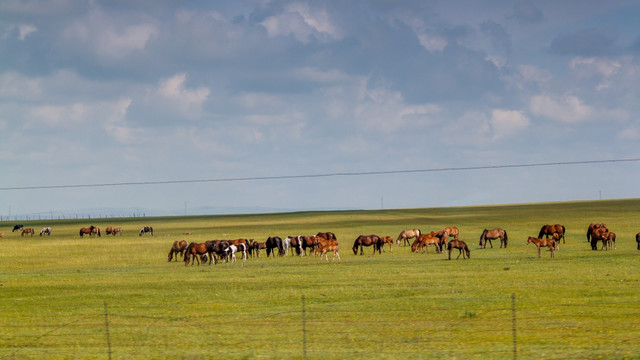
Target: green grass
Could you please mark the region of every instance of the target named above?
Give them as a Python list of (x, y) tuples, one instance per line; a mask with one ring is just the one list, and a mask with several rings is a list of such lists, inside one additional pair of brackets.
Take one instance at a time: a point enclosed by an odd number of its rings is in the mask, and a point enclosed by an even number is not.
[[(299, 359), (306, 358), (449, 359), (510, 359), (514, 357), (512, 293), (515, 297), (516, 346), (518, 359), (556, 359), (639, 358), (640, 312), (640, 275), (634, 235), (640, 230), (640, 200), (609, 201), (368, 211), (307, 212), (282, 214), (47, 221), (25, 222), (30, 228), (53, 227), (52, 236), (22, 238), (11, 230), (13, 223), (0, 223), (0, 231), (5, 233), (0, 254), (0, 359), (24, 359), (109, 358), (151, 358), (203, 359), (214, 358), (249, 359)], [(201, 241), (224, 238), (252, 238), (263, 242), (270, 235), (314, 234), (319, 231), (334, 231), (340, 240), (342, 262), (321, 261), (313, 257), (251, 258), (245, 263), (187, 266), (180, 262), (167, 263), (167, 254), (173, 240)], [(401, 230), (416, 227), (428, 232), (447, 226), (457, 226), (471, 249), (471, 260), (447, 260), (443, 254), (415, 254), (405, 247), (393, 247), (393, 254), (371, 255), (372, 249), (365, 249), (365, 256), (354, 256), (350, 248), (358, 234), (398, 235)], [(542, 224), (561, 223), (567, 227), (567, 241), (552, 260), (546, 250), (540, 260), (533, 245), (526, 246), (527, 236), (536, 236)], [(584, 236), (589, 222), (604, 222), (618, 235), (616, 251), (592, 251)], [(509, 248), (478, 249), (478, 237), (484, 228), (504, 227), (509, 233)], [(90, 225), (124, 227), (124, 236), (78, 237), (78, 228)], [(154, 226), (155, 236), (138, 237), (137, 231), (144, 225)]]

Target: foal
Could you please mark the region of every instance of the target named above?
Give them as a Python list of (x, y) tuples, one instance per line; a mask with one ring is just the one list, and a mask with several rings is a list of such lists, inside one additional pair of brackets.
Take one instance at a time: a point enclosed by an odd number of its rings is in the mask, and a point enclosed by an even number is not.
[(554, 258), (554, 254), (556, 246), (556, 242), (555, 239), (546, 239), (529, 237), (526, 244), (533, 243), (537, 246), (538, 254), (539, 258), (541, 257), (540, 250), (541, 247), (549, 247), (551, 254), (551, 258)]

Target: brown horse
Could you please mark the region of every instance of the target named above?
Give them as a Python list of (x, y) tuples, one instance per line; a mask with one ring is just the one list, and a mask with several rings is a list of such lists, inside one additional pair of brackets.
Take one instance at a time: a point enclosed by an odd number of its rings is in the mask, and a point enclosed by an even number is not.
[(173, 260), (175, 254), (175, 259), (177, 262), (178, 258), (178, 254), (179, 252), (180, 256), (184, 256), (184, 253), (188, 245), (187, 241), (186, 240), (183, 240), (179, 241), (174, 241), (174, 242), (168, 254), (168, 260), (169, 262)]
[(607, 232), (606, 241), (603, 241), (603, 248), (605, 248), (607, 250), (615, 250), (616, 248), (616, 234), (613, 232)]
[(602, 223), (591, 223), (588, 227), (586, 234), (587, 242), (590, 242), (591, 240), (591, 236), (592, 232), (596, 229), (602, 228), (607, 229), (607, 228), (606, 224)]
[(597, 250), (597, 244), (598, 240), (603, 242), (603, 250), (608, 240), (608, 229), (605, 227), (601, 227), (599, 228), (594, 228), (590, 235), (591, 239), (590, 239), (592, 250)]
[(359, 246), (360, 250), (360, 255), (363, 255), (363, 246), (374, 246), (373, 255), (377, 249), (381, 255), (381, 247), (379, 243), (381, 242), (379, 236), (375, 235), (360, 235), (355, 241), (352, 249), (355, 255), (357, 255)]
[(455, 240), (459, 240), (459, 229), (456, 227), (446, 227), (445, 226), (444, 231), (447, 235), (447, 237), (453, 236)]
[(408, 245), (410, 244), (409, 239), (415, 238), (416, 239), (422, 234), (420, 230), (418, 229), (411, 229), (407, 230), (403, 230), (399, 235), (396, 241), (397, 245), (399, 246), (402, 240), (403, 246)]
[(21, 235), (22, 237), (26, 235), (24, 234), (31, 234), (29, 235), (33, 236), (35, 232), (33, 228), (23, 228)]
[(389, 245), (390, 253), (392, 253), (392, 248), (394, 241), (392, 237), (390, 236), (381, 236), (380, 239), (382, 243), (381, 245), (384, 252), (384, 244), (388, 244)]
[(451, 260), (451, 253), (453, 249), (457, 249), (459, 250), (459, 254), (457, 258), (455, 259), (458, 259), (462, 253), (463, 259), (465, 259), (465, 255), (466, 253), (466, 258), (470, 258), (470, 251), (467, 245), (464, 241), (460, 240), (453, 240), (448, 243), (448, 260)]
[(508, 247), (507, 246), (508, 240), (508, 236), (506, 230), (499, 228), (489, 230), (485, 229), (481, 235), (479, 244), (483, 250), (486, 246), (487, 240), (493, 249), (491, 240), (500, 239), (500, 247), (502, 248), (504, 243), (504, 248)]
[(412, 246), (412, 252), (418, 252), (422, 250), (423, 254), (425, 249), (428, 254), (428, 245), (434, 245), (437, 253), (441, 253), (441, 239), (437, 236), (435, 236), (433, 232), (429, 234), (423, 234), (418, 237)]
[(539, 259), (541, 257), (540, 250), (541, 252), (541, 247), (548, 247), (550, 250), (551, 254), (551, 258), (554, 258), (554, 254), (555, 250), (556, 242), (554, 239), (538, 238), (528, 237), (527, 244), (527, 245), (530, 243), (534, 243), (537, 247)]
[(538, 238), (542, 238), (542, 236), (545, 236), (548, 240), (549, 236), (554, 236), (554, 234), (560, 234), (559, 238), (563, 240), (563, 243), (565, 243), (565, 239), (564, 235), (566, 230), (564, 226), (559, 224), (554, 224), (556, 225), (543, 225), (540, 230), (538, 237)]
[(207, 243), (199, 243), (191, 242), (185, 250), (184, 257), (185, 266), (192, 262), (192, 266), (196, 261), (200, 266), (200, 256), (207, 254), (209, 261), (209, 265), (211, 265), (212, 261), (217, 265), (217, 260), (212, 254), (212, 252), (207, 249)]
[(317, 244), (316, 236), (312, 235), (308, 236), (298, 236), (298, 240), (301, 242), (301, 246), (302, 252), (301, 256), (306, 256), (307, 254), (307, 249), (311, 249), (309, 251), (309, 255), (311, 255), (315, 250), (316, 242)]
[(336, 235), (332, 232), (318, 232), (316, 235), (316, 237), (322, 238), (328, 240), (332, 240), (330, 239), (336, 240), (338, 240), (337, 239)]
[(329, 241), (329, 242), (322, 244), (316, 249), (315, 254), (321, 253), (320, 254), (320, 260), (322, 260), (323, 255), (328, 262), (328, 257), (327, 252), (331, 251), (333, 254), (332, 262), (334, 261), (336, 257), (340, 260), (340, 256), (338, 252), (339, 247), (337, 242), (333, 242)]
[(123, 231), (121, 227), (110, 227), (112, 226), (105, 228), (105, 231), (106, 235), (111, 235), (115, 236), (119, 232), (121, 236)]

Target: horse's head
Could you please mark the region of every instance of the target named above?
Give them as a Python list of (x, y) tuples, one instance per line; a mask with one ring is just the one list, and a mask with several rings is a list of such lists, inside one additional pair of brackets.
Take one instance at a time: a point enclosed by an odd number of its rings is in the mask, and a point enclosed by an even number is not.
[(535, 239), (532, 237), (528, 237), (527, 244), (533, 243)]

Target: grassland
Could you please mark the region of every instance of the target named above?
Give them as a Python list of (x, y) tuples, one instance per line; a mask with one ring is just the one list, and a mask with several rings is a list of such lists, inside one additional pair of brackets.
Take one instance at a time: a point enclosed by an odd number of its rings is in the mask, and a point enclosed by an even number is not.
[[(366, 211), (312, 212), (255, 215), (41, 221), (24, 222), (30, 228), (53, 227), (52, 236), (22, 238), (11, 230), (13, 223), (0, 223), (0, 231), (5, 233), (0, 254), (0, 359), (126, 359), (212, 359), (325, 359), (329, 358), (432, 359), (533, 359), (640, 358), (640, 275), (634, 235), (640, 230), (640, 200)], [(180, 262), (167, 263), (167, 253), (173, 240), (201, 241), (219, 238), (252, 238), (263, 242), (270, 235), (314, 234), (319, 231), (333, 231), (341, 243), (341, 262), (325, 262), (313, 257), (251, 258), (245, 263), (187, 266)], [(393, 247), (393, 253), (354, 255), (350, 247), (358, 234), (396, 235), (403, 229), (417, 227), (427, 232), (447, 226), (457, 226), (471, 249), (471, 260), (447, 260), (443, 254), (415, 254), (405, 247)], [(528, 235), (536, 235), (542, 223), (563, 223), (567, 229), (567, 241), (552, 260), (547, 250), (539, 260), (534, 245), (525, 245)], [(616, 251), (592, 251), (584, 236), (589, 222), (605, 222), (618, 236)], [(478, 239), (483, 228), (504, 227), (509, 233), (509, 248), (479, 249)], [(124, 236), (78, 237), (78, 228), (90, 225), (124, 227)], [(155, 236), (138, 237), (139, 228), (146, 225), (154, 226)]]

